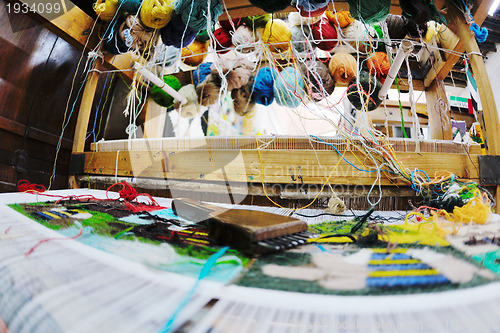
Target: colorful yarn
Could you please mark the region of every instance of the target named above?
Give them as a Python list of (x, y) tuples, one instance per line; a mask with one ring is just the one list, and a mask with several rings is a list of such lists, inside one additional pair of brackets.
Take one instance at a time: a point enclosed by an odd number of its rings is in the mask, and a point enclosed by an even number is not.
[(176, 63), (179, 58), (181, 53), (179, 49), (173, 46), (168, 46), (163, 48), (163, 49), (157, 57), (156, 62), (157, 62), (166, 67), (169, 67)]
[(291, 38), (291, 34), (290, 29), (287, 23), (279, 19), (275, 19), (277, 20), (272, 20), (267, 23), (262, 34), (262, 42), (269, 44), (270, 49), (271, 51), (284, 52), (288, 50), (290, 46)]
[(228, 31), (233, 31), (245, 22), (243, 18), (235, 18), (237, 19), (227, 20), (223, 20), (218, 22), (220, 27), (221, 27)]
[(339, 11), (335, 13), (331, 11), (326, 11), (325, 14), (331, 24), (340, 28), (344, 28), (348, 26), (350, 24), (354, 22), (354, 18), (351, 15), (349, 11)]
[(385, 22), (386, 22), (388, 32), (390, 40), (391, 39), (404, 39), (407, 33), (406, 24), (407, 26), (407, 19), (401, 15), (397, 15), (389, 14), (386, 18)]
[(305, 11), (309, 12), (313, 12), (319, 9), (321, 9), (327, 6), (329, 2), (329, 0), (295, 0), (295, 5), (302, 7)]
[(181, 55), (183, 63), (193, 67), (197, 67), (199, 65), (203, 62), (207, 55), (209, 43), (203, 43), (199, 41), (194, 40), (190, 45), (182, 49)]
[(206, 77), (205, 80), (200, 83), (196, 88), (196, 93), (198, 97), (199, 103), (204, 106), (208, 106), (214, 104), (218, 101), (220, 92), (221, 84), (220, 78), (215, 74), (211, 74)]
[(454, 207), (453, 212), (454, 221), (457, 222), (469, 223), (472, 222), (480, 224), (486, 223), (491, 213), (491, 210), (487, 196), (483, 196), (477, 188), (473, 191), (474, 197), (469, 200), (464, 206), (460, 207)]
[[(227, 83), (227, 87), (228, 91), (235, 89), (239, 89), (246, 84), (250, 78), (251, 74), (254, 69), (255, 64), (251, 61), (244, 55), (232, 51), (225, 54), (219, 56), (215, 67), (220, 69), (221, 71), (220, 75), (226, 76)], [(219, 71), (213, 71), (213, 73), (219, 75)]]
[(321, 16), (317, 16), (305, 17), (301, 16), (298, 12), (292, 12), (288, 14), (288, 23), (289, 23), (291, 27), (296, 26), (301, 26), (305, 28), (318, 22), (321, 20)]
[(366, 71), (362, 71), (359, 76), (359, 84), (355, 82), (349, 87), (348, 92), (348, 98), (351, 103), (356, 109), (361, 110), (367, 106), (367, 111), (371, 111), (376, 109), (381, 103), (381, 101), (378, 96), (380, 90), (383, 85), (372, 75)]
[(107, 22), (112, 21), (115, 16), (118, 10), (119, 6), (118, 0), (98, 0), (94, 3), (93, 7), (99, 19), (100, 19)]
[(385, 19), (389, 13), (391, 5), (391, 0), (368, 1), (356, 0), (347, 0), (349, 6), (349, 10), (353, 18), (370, 24), (379, 22), (385, 20)]
[(339, 52), (332, 55), (328, 67), (330, 72), (334, 79), (336, 83), (347, 84), (351, 82), (356, 76), (356, 60), (351, 54), (343, 52)]
[(326, 6), (319, 8), (313, 11), (308, 11), (301, 6), (297, 6), (299, 14), (304, 17), (318, 17), (322, 16), (328, 7), (327, 4)]
[(473, 22), (470, 26), (470, 30), (475, 34), (477, 41), (481, 43), (485, 42), (488, 36), (488, 31), (485, 27), (481, 28), (475, 23)]
[(251, 112), (255, 104), (251, 97), (252, 97), (252, 91), (253, 83), (251, 79), (245, 85), (238, 89), (232, 90), (231, 95), (233, 102), (234, 110), (238, 115), (243, 116)]
[(143, 0), (118, 0), (119, 7), (122, 11), (130, 13), (137, 13), (141, 5), (142, 1)]
[(139, 19), (134, 15), (130, 15), (126, 17), (125, 22), (121, 25), (119, 29), (121, 38), (130, 49), (142, 51), (149, 49), (154, 45), (156, 45), (157, 35), (154, 30), (143, 25)]
[(277, 76), (274, 83), (274, 94), (276, 101), (279, 105), (294, 108), (300, 105), (305, 92), (305, 85), (303, 80), (299, 72), (293, 67), (286, 67)]
[(301, 66), (301, 70), (303, 78), (306, 83), (308, 95), (315, 101), (320, 101), (326, 97), (330, 96), (333, 92), (335, 87), (335, 82), (327, 66), (323, 62), (319, 61), (315, 61), (314, 63), (310, 64), (305, 64)]
[(213, 46), (214, 45), (216, 50), (220, 52), (227, 52), (229, 47), (233, 46), (232, 41), (232, 37), (229, 31), (224, 28), (220, 28), (216, 29), (213, 34), (215, 39), (213, 42)]
[(360, 52), (366, 52), (366, 44), (368, 44), (369, 38), (369, 33), (366, 26), (361, 22), (356, 20), (346, 27), (342, 29), (346, 42), (350, 45), (356, 50)]
[(330, 51), (334, 49), (337, 44), (337, 32), (335, 27), (330, 24), (328, 18), (323, 17), (320, 21), (311, 26), (311, 30), (314, 38), (314, 42), (318, 48), (325, 51)]
[(115, 28), (110, 30), (108, 36), (103, 39), (104, 46), (108, 52), (115, 55), (122, 54), (128, 52), (129, 48), (125, 43), (125, 42), (120, 35), (120, 31), (117, 27), (123, 26), (124, 20), (120, 20), (113, 23)]
[[(151, 91), (151, 96), (155, 102), (159, 105), (167, 108), (173, 106), (174, 98), (163, 90), (163, 89), (155, 85), (154, 85)], [(180, 82), (175, 76), (171, 75), (164, 75), (163, 79), (165, 83), (176, 91), (178, 91), (182, 86)]]
[(187, 26), (182, 21), (181, 17), (174, 12), (169, 23), (164, 27), (160, 31), (161, 38), (163, 43), (167, 45), (173, 46), (177, 48), (183, 48), (191, 44), (194, 40), (198, 32), (198, 31)]
[(261, 9), (268, 13), (272, 13), (284, 10), (285, 9), (291, 4), (291, 0), (249, 0), (252, 5)]
[(265, 14), (261, 15), (249, 16), (242, 19), (243, 23), (249, 27), (252, 31), (254, 31), (260, 28), (264, 28), (268, 21), (272, 20), (272, 15), (270, 14)]
[(379, 80), (383, 83), (389, 72), (390, 68), (390, 64), (388, 56), (385, 52), (376, 52), (368, 58), (367, 58), (366, 62), (368, 69), (371, 74), (376, 75)]
[[(175, 10), (181, 17), (183, 22), (190, 27), (198, 31), (213, 27), (218, 21), (219, 16), (222, 14), (223, 10), (221, 3), (217, 0), (211, 0), (209, 9), (207, 0), (176, 0)], [(208, 14), (210, 14), (210, 22), (208, 22)]]
[(236, 48), (239, 52), (247, 53), (252, 51), (256, 48), (252, 44), (256, 42), (254, 33), (247, 25), (242, 25), (237, 28), (232, 37), (232, 43)]
[(306, 49), (308, 41), (308, 37), (306, 37), (310, 35), (310, 30), (309, 26), (291, 26), (290, 29), (291, 32), (292, 44), (294, 48), (297, 52), (304, 52)]
[(257, 73), (254, 78), (253, 87), (253, 100), (257, 103), (266, 106), (271, 104), (274, 100), (274, 80), (276, 75), (272, 69), (268, 67), (260, 69)]
[(181, 117), (190, 119), (195, 117), (199, 110), (197, 103), (198, 97), (194, 85), (189, 84), (180, 88), (179, 93), (187, 99), (187, 103), (182, 106), (180, 101), (174, 101), (174, 107), (179, 113)]
[(203, 43), (208, 42), (210, 39), (210, 37), (207, 30), (205, 29), (201, 31), (200, 31), (195, 38), (197, 40)]
[(210, 62), (206, 62), (201, 64), (192, 72), (194, 86), (197, 87), (200, 83), (204, 81), (207, 76), (211, 74), (211, 67), (212, 63)]
[(142, 6), (140, 12), (140, 18), (144, 25), (151, 28), (156, 29), (160, 29), (165, 26), (170, 21), (173, 14), (174, 8), (174, 0), (143, 0)]

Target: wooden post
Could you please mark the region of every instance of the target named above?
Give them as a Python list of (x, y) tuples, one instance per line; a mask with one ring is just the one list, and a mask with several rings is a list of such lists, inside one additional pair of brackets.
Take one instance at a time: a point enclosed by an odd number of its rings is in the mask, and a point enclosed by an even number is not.
[(439, 80), (435, 80), (426, 91), (427, 111), (429, 117), (428, 122), (429, 130), (431, 139), (435, 139), (452, 140), (451, 115), (443, 81)]

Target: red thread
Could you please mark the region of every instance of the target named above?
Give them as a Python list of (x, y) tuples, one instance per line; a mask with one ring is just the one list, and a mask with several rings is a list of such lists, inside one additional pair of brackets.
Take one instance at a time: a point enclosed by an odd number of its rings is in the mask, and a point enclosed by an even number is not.
[(40, 241), (28, 251), (25, 255), (25, 256), (29, 256), (37, 247), (43, 243), (54, 240), (64, 240), (75, 239), (81, 236), (83, 232), (83, 228), (81, 228), (79, 233), (76, 235), (71, 237), (63, 238), (53, 238), (45, 239)]
[(12, 228), (12, 226), (11, 226), (7, 228), (4, 232), (5, 235), (7, 235), (7, 234)]
[(28, 181), (23, 179), (18, 181), (17, 186), (19, 192), (36, 193), (40, 193), (48, 191), (44, 188), (46, 187), (40, 184), (33, 184)]
[[(150, 194), (144, 193), (139, 193), (129, 184), (125, 181), (121, 181), (123, 182), (112, 184), (106, 191), (106, 197), (110, 200), (115, 200), (124, 199), (124, 204), (131, 212), (151, 211), (160, 209), (164, 208), (159, 205)], [(120, 197), (116, 199), (109, 199), (108, 193), (115, 185), (122, 185), (122, 189), (118, 191)], [(142, 203), (136, 200), (140, 196), (144, 196), (149, 197), (150, 203)], [(131, 202), (135, 200), (135, 202)]]

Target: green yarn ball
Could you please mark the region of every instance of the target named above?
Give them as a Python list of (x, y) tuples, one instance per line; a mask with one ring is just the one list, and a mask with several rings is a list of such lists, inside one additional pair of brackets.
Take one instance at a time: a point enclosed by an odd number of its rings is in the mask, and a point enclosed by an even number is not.
[[(164, 91), (158, 86), (154, 85), (151, 91), (151, 96), (156, 104), (167, 108), (173, 105), (174, 98)], [(179, 91), (181, 87), (181, 83), (175, 76), (171, 75), (167, 75), (163, 77), (164, 82), (176, 91)]]
[(368, 102), (368, 111), (372, 111), (376, 109), (381, 104), (381, 100), (378, 95), (382, 85), (373, 75), (366, 71), (362, 71), (359, 76), (359, 84), (362, 88), (364, 92), (361, 93), (362, 97), (360, 99), (360, 91), (357, 84), (355, 78), (351, 83), (351, 85), (348, 90), (348, 98), (350, 102), (357, 110), (361, 110), (366, 104), (367, 98), (366, 94), (369, 94), (370, 98)]
[(391, 5), (391, 0), (366, 1), (360, 0), (346, 0), (349, 6), (349, 10), (353, 18), (368, 24), (373, 24), (384, 20), (388, 15), (390, 11)]
[(270, 14), (262, 14), (264, 15), (249, 16), (242, 19), (244, 24), (248, 26), (253, 32), (257, 29), (265, 27), (268, 21), (272, 19), (272, 15)]

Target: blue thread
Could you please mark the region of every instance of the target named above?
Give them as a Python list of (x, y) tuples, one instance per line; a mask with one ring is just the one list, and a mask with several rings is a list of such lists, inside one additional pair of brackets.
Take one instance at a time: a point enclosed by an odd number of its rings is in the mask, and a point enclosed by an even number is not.
[(133, 37), (132, 37), (130, 29), (125, 29), (123, 32), (125, 39), (125, 44), (130, 48), (132, 46), (133, 42)]
[(193, 286), (173, 313), (167, 323), (162, 330), (163, 333), (168, 332), (172, 330), (174, 322), (177, 316), (186, 305), (193, 296), (199, 284), (210, 272), (212, 268), (216, 265), (218, 260), (222, 257), (229, 248), (230, 247), (223, 247), (217, 252), (211, 256), (209, 258), (203, 266), (197, 280)]
[(475, 34), (477, 41), (481, 43), (485, 42), (488, 36), (488, 31), (485, 27), (481, 28), (475, 23), (473, 22), (470, 27), (470, 30)]

